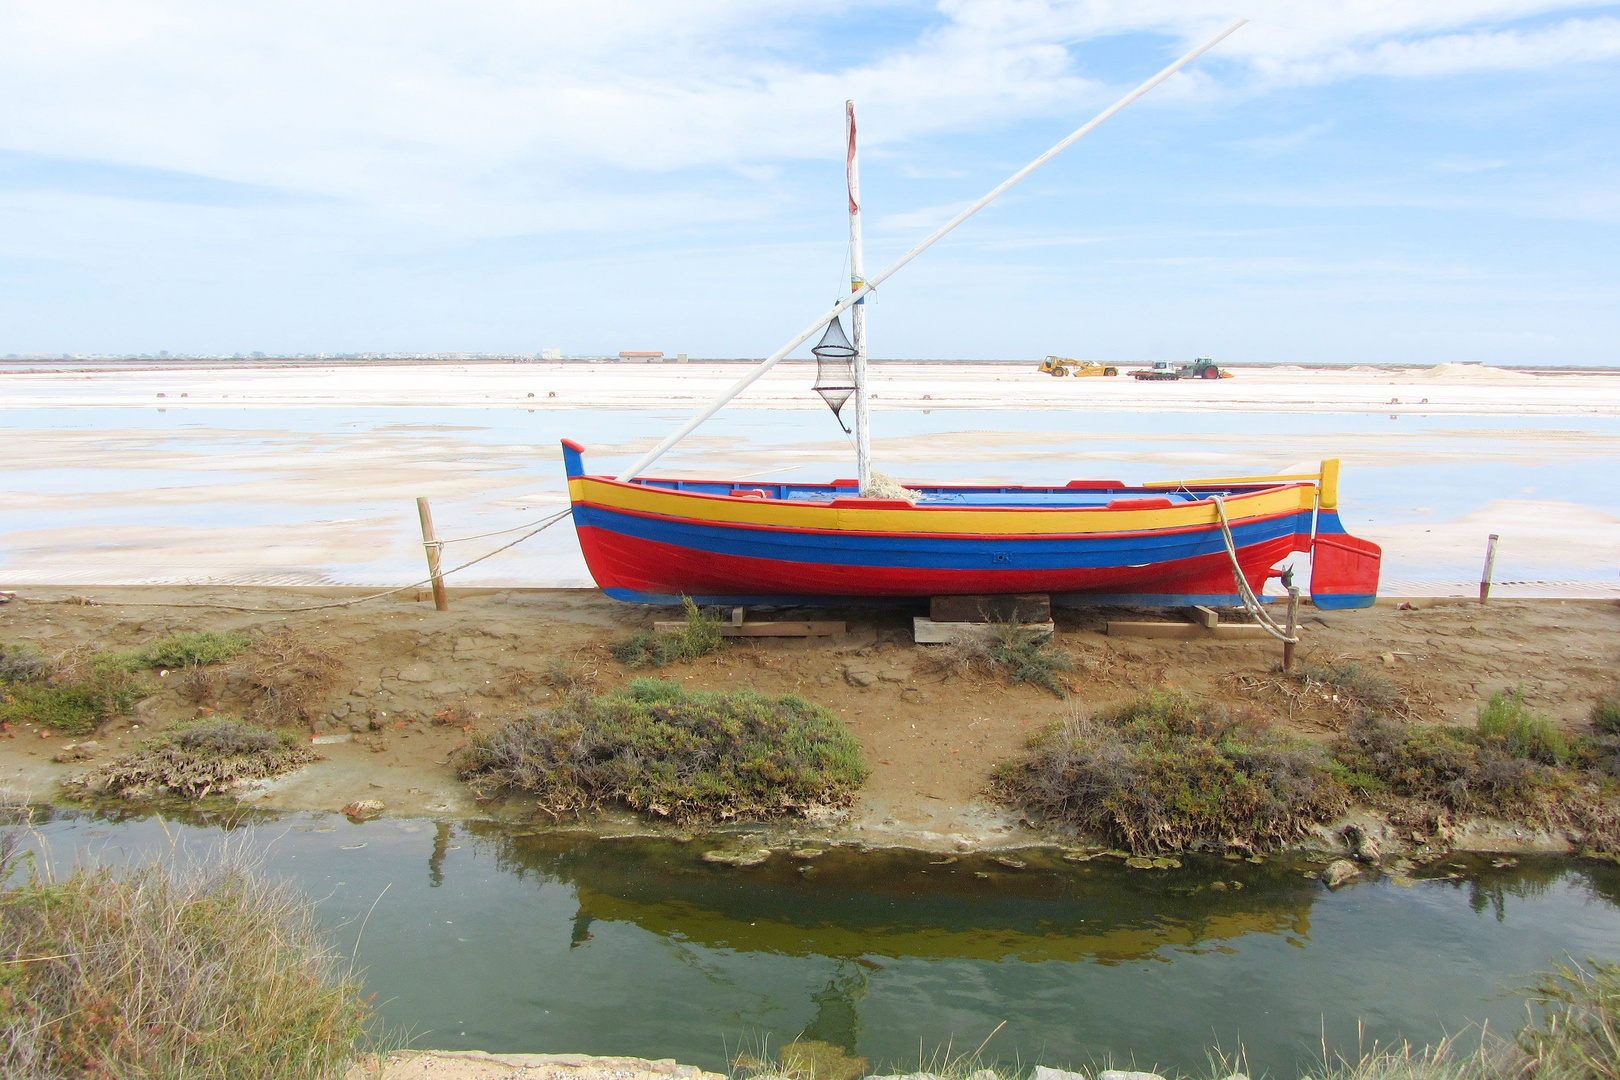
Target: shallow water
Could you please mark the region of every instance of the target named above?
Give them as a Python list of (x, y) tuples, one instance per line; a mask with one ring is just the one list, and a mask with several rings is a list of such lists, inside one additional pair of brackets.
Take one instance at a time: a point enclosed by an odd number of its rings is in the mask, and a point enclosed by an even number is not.
[[(1005, 1020), (987, 1054), (1004, 1062), (1078, 1064), (1108, 1060), (1202, 1071), (1208, 1046), (1245, 1051), (1249, 1074), (1299, 1075), (1322, 1055), (1402, 1039), (1428, 1043), (1481, 1022), (1506, 1033), (1524, 1023), (1525, 1004), (1507, 991), (1564, 957), (1620, 955), (1620, 866), (1537, 858), (1496, 870), (1488, 857), (1451, 858), (1428, 871), (1468, 876), (1399, 886), (1385, 880), (1328, 891), (1294, 865), (1198, 859), (1177, 870), (1133, 871), (1106, 857), (1071, 865), (1048, 853), (1021, 853), (1025, 870), (983, 858), (834, 850), (809, 863), (778, 854), (761, 867), (731, 868), (701, 862), (704, 842), (605, 841), (483, 824), (292, 816), (236, 831), (276, 875), (289, 875), (316, 897), (345, 954), (354, 949), (387, 1019), (416, 1033), (416, 1045), (506, 1051), (634, 1054), (720, 1068), (737, 1048), (811, 1037), (853, 1049), (878, 1067), (915, 1068), (919, 1048), (972, 1047)], [(148, 857), (175, 844), (199, 852), (224, 835), (217, 828), (65, 815), (38, 827), (55, 859)]]
[[(686, 417), (674, 409), (537, 411), (487, 408), (207, 408), (169, 411), (129, 408), (0, 410), (0, 427), (17, 449), (0, 472), (0, 575), (11, 581), (101, 583), (183, 579), (389, 585), (421, 576), (413, 497), (431, 494), (442, 537), (520, 525), (564, 504), (558, 439), (568, 435), (592, 445), (588, 468), (612, 473)], [(1327, 456), (1343, 456), (1342, 503), (1346, 527), (1385, 544), (1385, 594), (1434, 592), (1436, 582), (1471, 589), (1478, 576), (1486, 532), (1502, 533), (1495, 575), (1500, 582), (1571, 582), (1613, 587), (1613, 462), (1620, 451), (1620, 418), (1326, 414), (937, 411), (896, 411), (876, 414), (875, 455), (881, 468), (913, 481), (1060, 483), (1077, 478), (1113, 478), (1128, 482), (1300, 470)], [(853, 451), (826, 413), (803, 410), (740, 410), (719, 415), (659, 465), (667, 474), (823, 481), (850, 474)], [(457, 579), (464, 584), (582, 585), (590, 583), (567, 522)], [(501, 541), (448, 548), (447, 564), (482, 553)], [(1531, 586), (1500, 586), (1498, 595), (1579, 595)], [(107, 526), (124, 530), (108, 544)]]

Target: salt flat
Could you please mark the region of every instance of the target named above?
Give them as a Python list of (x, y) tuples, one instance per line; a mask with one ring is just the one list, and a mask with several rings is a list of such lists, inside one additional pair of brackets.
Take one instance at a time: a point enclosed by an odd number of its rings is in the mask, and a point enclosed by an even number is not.
[[(593, 472), (621, 469), (747, 368), (738, 364), (439, 363), (27, 372), (0, 371), (0, 580), (10, 584), (241, 583), (400, 585), (422, 576), (414, 497), (431, 497), (442, 536), (457, 537), (520, 525), (565, 506), (558, 439), (581, 440)], [(1502, 595), (1618, 595), (1620, 372), (1530, 374), (1464, 366), (1399, 371), (1240, 369), (1235, 379), (1150, 384), (1124, 378), (1049, 378), (1026, 366), (906, 363), (875, 368), (874, 454), (879, 468), (910, 482), (1054, 483), (1105, 476), (1129, 482), (1307, 470), (1324, 457), (1342, 458), (1346, 525), (1386, 547), (1385, 595), (1461, 594), (1475, 589), (1486, 534), (1502, 535), (1497, 574)], [(782, 364), (658, 464), (659, 474), (823, 480), (853, 473), (852, 445), (811, 389), (810, 365)], [(585, 586), (590, 583), (567, 522), (453, 579), (465, 585)], [(451, 546), (446, 565), (455, 566), (511, 539), (503, 536)]]

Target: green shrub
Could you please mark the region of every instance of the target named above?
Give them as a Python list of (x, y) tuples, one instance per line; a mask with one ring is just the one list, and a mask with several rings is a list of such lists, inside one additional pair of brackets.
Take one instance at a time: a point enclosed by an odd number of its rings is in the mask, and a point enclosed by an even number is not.
[(238, 656), (248, 648), (250, 640), (246, 634), (232, 632), (198, 631), (177, 633), (152, 642), (129, 654), (129, 659), (138, 667), (156, 669), (174, 669), (218, 663)]
[(1252, 847), (1270, 847), (1301, 836), (1311, 824), (1328, 819), (1348, 805), (1344, 787), (1309, 745), (1285, 739), (1266, 728), (1231, 716), (1222, 707), (1201, 705), (1177, 693), (1155, 692), (1089, 719), (1076, 717), (1034, 735), (1023, 758), (997, 765), (990, 788), (998, 800), (1105, 836), (1139, 854), (1181, 850), (1197, 842), (1239, 842)]
[(1334, 758), (1348, 772), (1375, 780), (1387, 793), (1432, 802), (1462, 813), (1536, 814), (1553, 790), (1568, 785), (1559, 773), (1521, 755), (1512, 754), (1508, 740), (1461, 727), (1441, 726), (1412, 726), (1394, 718), (1363, 714), (1355, 718), (1331, 747)]
[(1477, 729), (1486, 739), (1500, 739), (1510, 757), (1533, 760), (1547, 765), (1561, 765), (1571, 761), (1573, 748), (1569, 738), (1551, 721), (1534, 713), (1525, 703), (1523, 688), (1519, 687), (1510, 693), (1497, 692), (1478, 711)]
[(580, 814), (616, 802), (680, 822), (791, 814), (814, 807), (846, 804), (867, 775), (855, 740), (827, 710), (794, 696), (766, 697), (752, 691), (694, 692), (673, 681), (637, 679), (618, 691), (595, 697), (581, 694), (531, 717), (508, 722), (489, 734), (476, 734), (453, 761), (459, 775), (482, 794), (510, 787), (538, 794), (540, 804), (555, 815)]
[(75, 1077), (185, 1077), (200, 1080), (339, 1080), (370, 1017), (360, 983), (328, 948), (309, 901), (286, 886), (268, 884), (246, 869), (224, 863), (182, 872), (159, 866), (124, 872), (82, 869), (59, 881), (36, 872), (0, 890), (0, 1040), (0, 1075), (22, 1078)]
[(284, 773), (320, 758), (311, 748), (289, 730), (273, 731), (259, 724), (226, 716), (179, 723), (126, 755), (67, 782), (64, 786), (71, 794), (108, 795), (116, 797), (137, 797), (168, 793), (197, 798), (222, 792), (242, 781), (265, 778)]
[(1594, 704), (1589, 714), (1590, 721), (1598, 731), (1613, 735), (1620, 735), (1620, 697), (1606, 695)]
[(688, 662), (719, 651), (724, 645), (720, 621), (705, 616), (689, 597), (683, 597), (685, 625), (679, 632), (669, 633), (650, 630), (640, 631), (613, 644), (611, 652), (615, 659), (633, 669), (664, 666), (678, 660)]
[(0, 720), (11, 722), (31, 722), (64, 735), (88, 734), (108, 718), (128, 712), (149, 691), (138, 682), (125, 664), (109, 654), (71, 656), (60, 663), (35, 670), (30, 680), (0, 684)]

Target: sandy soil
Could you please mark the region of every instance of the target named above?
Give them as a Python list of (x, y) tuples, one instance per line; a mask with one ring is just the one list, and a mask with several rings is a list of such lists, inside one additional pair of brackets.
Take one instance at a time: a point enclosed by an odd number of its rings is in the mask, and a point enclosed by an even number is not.
[[(239, 611), (202, 604), (279, 609), (342, 598), (333, 593), (247, 588), (95, 589), (92, 605), (75, 604), (64, 590), (35, 589), (0, 607), (0, 643), (33, 642), (49, 655), (77, 647), (127, 648), (180, 629), (298, 630), (342, 661), (312, 725), (323, 761), (240, 795), (243, 802), (268, 808), (335, 811), (359, 799), (378, 799), (390, 815), (546, 817), (522, 800), (498, 806), (478, 804), (444, 763), (467, 734), (555, 698), (545, 681), (554, 666), (588, 686), (603, 690), (637, 676), (610, 659), (609, 643), (665, 613), (617, 603), (592, 590), (508, 591), (456, 596), (448, 613), (418, 601), (378, 601), (326, 611)], [(909, 614), (852, 613), (846, 635), (816, 639), (749, 639), (697, 664), (672, 666), (659, 674), (705, 688), (750, 686), (766, 693), (796, 693), (831, 708), (858, 737), (873, 774), (853, 812), (829, 836), (940, 848), (1001, 844), (1033, 836), (980, 797), (992, 763), (1015, 752), (1030, 733), (1063, 716), (1166, 686), (1244, 706), (1310, 738), (1328, 738), (1347, 721), (1351, 704), (1277, 678), (1280, 647), (1270, 642), (1183, 642), (1107, 637), (1102, 627), (1120, 611), (1059, 612), (1058, 643), (1076, 659), (1067, 702), (1042, 690), (930, 672), (925, 648), (911, 643)], [(1347, 612), (1308, 612), (1301, 657), (1320, 664), (1361, 663), (1401, 687), (1414, 720), (1468, 722), (1492, 691), (1522, 684), (1533, 707), (1578, 728), (1595, 698), (1615, 689), (1620, 663), (1620, 606), (1612, 601), (1494, 601), (1490, 603), (1435, 603)], [(60, 780), (86, 766), (52, 761), (67, 741), (23, 727), (0, 736), (0, 784), (46, 800)], [(210, 707), (229, 711), (241, 703), (196, 695), (166, 674), (132, 716), (110, 722), (98, 736), (102, 761), (152, 730)]]

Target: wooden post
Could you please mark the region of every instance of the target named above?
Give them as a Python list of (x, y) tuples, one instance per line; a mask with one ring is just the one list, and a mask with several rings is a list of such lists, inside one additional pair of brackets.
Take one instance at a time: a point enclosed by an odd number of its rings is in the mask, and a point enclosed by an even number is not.
[[(1293, 638), (1298, 636), (1298, 626), (1297, 613), (1300, 590), (1298, 586), (1289, 585), (1288, 590), (1288, 601), (1286, 630), (1288, 637)], [(1283, 652), (1283, 667), (1285, 672), (1291, 671), (1294, 663), (1295, 641), (1285, 641)]]
[(1482, 605), (1487, 602), (1492, 581), (1496, 543), (1499, 538), (1498, 534), (1489, 534), (1485, 562), (1480, 583), (1479, 601)]
[(440, 561), (440, 550), (442, 546), (435, 536), (428, 499), (424, 496), (416, 499), (436, 610), (448, 611), (448, 599), (441, 574)]

